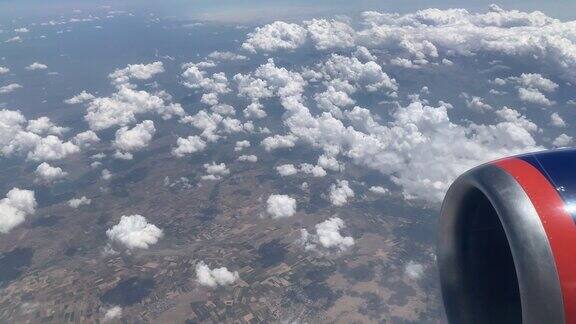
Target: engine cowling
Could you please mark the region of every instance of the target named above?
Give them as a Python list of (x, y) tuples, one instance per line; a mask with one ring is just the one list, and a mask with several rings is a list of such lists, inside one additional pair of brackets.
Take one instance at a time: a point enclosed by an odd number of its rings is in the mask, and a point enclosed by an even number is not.
[(449, 189), (443, 203), (439, 226), (438, 259), (443, 299), (448, 319), (452, 323), (576, 323), (576, 149), (566, 149), (534, 153), (500, 160), (477, 167), (460, 176)]

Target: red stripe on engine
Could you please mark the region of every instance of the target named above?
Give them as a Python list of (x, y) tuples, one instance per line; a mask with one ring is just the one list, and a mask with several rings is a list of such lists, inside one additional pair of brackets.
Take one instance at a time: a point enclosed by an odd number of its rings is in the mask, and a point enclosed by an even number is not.
[(573, 218), (565, 209), (565, 204), (556, 189), (540, 171), (527, 162), (516, 158), (497, 161), (495, 164), (514, 177), (524, 190), (534, 206), (540, 218), (548, 238), (555, 261), (559, 277), (562, 292), (566, 323), (571, 324), (576, 324), (576, 225)]

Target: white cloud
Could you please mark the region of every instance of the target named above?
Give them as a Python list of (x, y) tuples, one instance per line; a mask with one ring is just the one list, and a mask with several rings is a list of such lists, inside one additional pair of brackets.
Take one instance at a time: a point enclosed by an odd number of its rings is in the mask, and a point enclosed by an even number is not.
[(100, 142), (100, 139), (95, 132), (89, 130), (77, 134), (73, 137), (72, 142), (76, 144), (78, 146), (83, 148), (85, 147), (89, 147)]
[(238, 161), (250, 162), (254, 162), (253, 163), (258, 161), (258, 157), (255, 155), (241, 155), (238, 157)]
[(15, 83), (11, 83), (4, 86), (0, 87), (0, 94), (3, 94), (10, 93), (18, 89), (22, 88), (23, 87), (19, 84)]
[(21, 42), (22, 40), (20, 36), (15, 36), (6, 40), (5, 39), (5, 43)]
[(122, 316), (122, 308), (119, 306), (115, 306), (106, 310), (103, 321), (107, 322), (120, 317)]
[(301, 163), (300, 166), (300, 170), (306, 174), (310, 174), (315, 177), (322, 177), (326, 176), (327, 172), (320, 166), (307, 163)]
[(92, 200), (84, 196), (83, 196), (79, 198), (74, 198), (68, 201), (68, 205), (73, 208), (77, 208), (83, 205), (90, 205)]
[(556, 112), (555, 112), (551, 114), (551, 124), (556, 127), (562, 128), (566, 127), (566, 124), (563, 118)]
[(121, 85), (116, 93), (109, 97), (99, 97), (94, 99), (87, 104), (87, 113), (84, 117), (92, 130), (97, 131), (109, 128), (115, 126), (124, 126), (136, 122), (136, 115), (153, 112), (158, 113), (164, 119), (169, 119), (173, 116), (184, 116), (184, 111), (180, 104), (168, 103), (161, 97), (161, 93), (154, 95), (144, 91), (135, 90), (125, 85)]
[(276, 149), (285, 148), (291, 148), (295, 146), (296, 136), (290, 135), (276, 135), (266, 138), (262, 140), (261, 144), (265, 149), (267, 151), (271, 151)]
[(157, 74), (165, 72), (164, 71), (163, 63), (159, 61), (148, 64), (130, 64), (125, 68), (116, 70), (112, 73), (109, 76), (113, 83), (118, 85), (128, 83), (132, 79), (142, 80), (146, 80), (150, 79)]
[(372, 92), (384, 89), (396, 90), (398, 87), (397, 83), (394, 79), (389, 77), (376, 62), (372, 61), (363, 63), (354, 57), (348, 57), (336, 54), (332, 54), (330, 58), (322, 65), (322, 70), (325, 76), (328, 78), (344, 80), (362, 87), (366, 89), (367, 91)]
[[(79, 147), (71, 142), (64, 142), (54, 135), (49, 135), (49, 136), (35, 140), (35, 145), (32, 150), (29, 151), (27, 155), (27, 159), (37, 161), (50, 161), (64, 159), (70, 155), (78, 153), (80, 151)], [(19, 133), (24, 137), (17, 137), (16, 140), (23, 138), (30, 136), (30, 133)]]
[(389, 193), (390, 192), (389, 189), (385, 188), (381, 186), (371, 186), (369, 189), (369, 191), (377, 194), (384, 195)]
[(39, 70), (44, 70), (48, 68), (48, 66), (44, 64), (38, 62), (34, 62), (25, 68), (25, 69), (30, 71)]
[(82, 92), (68, 99), (64, 100), (64, 103), (69, 104), (76, 104), (83, 103), (87, 101), (91, 101), (91, 100), (95, 99), (95, 96), (90, 93), (86, 92), (87, 91), (82, 91)]
[(29, 190), (25, 190), (17, 188), (13, 188), (7, 193), (6, 198), (0, 199), (0, 233), (6, 234), (15, 227), (24, 222), (26, 216), (34, 214), (37, 204), (35, 198), (34, 192)]
[(108, 169), (103, 169), (101, 172), (101, 178), (106, 181), (111, 179), (113, 175)]
[(522, 88), (518, 88), (518, 95), (520, 100), (530, 103), (539, 105), (548, 106), (549, 106), (555, 103), (551, 101), (542, 93), (539, 90), (531, 88), (524, 88), (520, 87)]
[(332, 184), (330, 188), (329, 198), (332, 204), (336, 206), (342, 206), (346, 204), (349, 198), (353, 198), (355, 196), (354, 191), (350, 188), (347, 180), (338, 180), (336, 184)]
[(243, 111), (243, 113), (246, 118), (253, 119), (260, 119), (266, 117), (267, 115), (266, 111), (262, 109), (263, 105), (258, 102), (251, 102)]
[(38, 178), (38, 181), (44, 182), (49, 184), (63, 179), (69, 174), (63, 171), (61, 167), (54, 167), (47, 163), (43, 162), (36, 168), (35, 173)]
[(252, 145), (250, 143), (248, 140), (244, 140), (242, 141), (237, 141), (235, 145), (234, 151), (238, 152), (244, 150), (242, 149), (248, 148)]
[(421, 264), (414, 261), (410, 261), (406, 264), (405, 269), (405, 274), (411, 279), (415, 280), (419, 279), (423, 276), (424, 272), (424, 266)]
[(19, 33), (28, 33), (29, 31), (29, 29), (25, 27), (20, 27), (22, 28), (18, 28), (14, 29), (14, 32)]
[(243, 48), (251, 52), (261, 51), (266, 52), (270, 52), (278, 50), (292, 50), (299, 47), (305, 43), (307, 35), (307, 30), (299, 25), (280, 21), (277, 21), (261, 27), (257, 27), (253, 32), (248, 34), (246, 41), (242, 45)]
[(552, 143), (555, 147), (559, 148), (566, 147), (570, 146), (573, 142), (573, 137), (569, 136), (565, 134), (561, 134), (557, 138), (556, 137)]
[(547, 92), (554, 92), (560, 86), (552, 81), (546, 78), (539, 74), (529, 73), (524, 73), (517, 77), (513, 77), (507, 78), (525, 87), (529, 88), (536, 89)]
[(492, 110), (492, 106), (483, 102), (483, 100), (481, 97), (475, 96), (470, 97), (466, 95), (465, 96), (466, 106), (469, 108), (478, 112), (485, 112), (491, 110)]
[(2, 66), (0, 66), (0, 75), (9, 73), (10, 71), (10, 69), (6, 67)]
[(305, 246), (305, 250), (315, 250), (322, 249), (344, 251), (354, 245), (354, 239), (350, 236), (344, 236), (339, 232), (346, 226), (343, 220), (337, 217), (333, 217), (323, 222), (315, 225), (316, 233), (311, 235), (306, 229), (301, 229), (301, 241)]
[(338, 162), (338, 161), (334, 156), (326, 155), (328, 154), (323, 154), (319, 156), (318, 161), (318, 166), (319, 166), (325, 169), (337, 172), (344, 170), (344, 166)]
[(121, 218), (119, 223), (106, 231), (106, 235), (113, 243), (117, 243), (130, 250), (138, 248), (143, 249), (147, 249), (148, 247), (157, 243), (159, 239), (163, 237), (163, 231), (156, 226), (147, 222), (146, 218), (140, 215), (132, 215), (128, 216), (124, 215)]
[(290, 217), (294, 215), (296, 211), (296, 199), (292, 198), (287, 195), (281, 195), (271, 194), (267, 200), (267, 211), (274, 219)]
[(118, 151), (116, 152), (123, 155), (127, 154), (132, 159), (131, 153), (137, 151), (141, 150), (149, 145), (156, 131), (153, 121), (149, 120), (146, 120), (130, 129), (123, 127), (117, 130), (113, 144), (113, 145)]
[(190, 154), (202, 151), (206, 148), (206, 142), (201, 139), (200, 137), (196, 136), (189, 136), (186, 138), (177, 137), (177, 147), (172, 150), (173, 155), (180, 158)]
[(196, 264), (196, 274), (198, 283), (204, 286), (214, 288), (218, 286), (224, 286), (232, 284), (239, 279), (239, 275), (237, 271), (231, 272), (225, 267), (211, 269), (202, 261)]
[(311, 38), (315, 45), (316, 49), (323, 50), (337, 48), (346, 48), (355, 46), (354, 45), (355, 30), (347, 24), (341, 21), (321, 19), (312, 19), (314, 20), (304, 22)]
[(55, 125), (48, 117), (44, 116), (38, 118), (34, 120), (29, 120), (27, 125), (26, 130), (34, 133), (40, 135), (46, 135), (50, 134), (59, 136), (68, 131), (68, 128)]
[(207, 180), (219, 180), (224, 176), (228, 175), (230, 172), (228, 168), (226, 167), (225, 163), (221, 163), (217, 164), (215, 161), (210, 164), (207, 163), (203, 165), (208, 175), (203, 176), (202, 179)]
[(208, 55), (208, 58), (218, 61), (236, 61), (247, 60), (247, 57), (243, 55), (238, 54), (226, 51), (220, 52), (222, 51), (214, 51)]
[(276, 167), (277, 172), (283, 177), (297, 174), (298, 170), (296, 168), (293, 164), (285, 164)]

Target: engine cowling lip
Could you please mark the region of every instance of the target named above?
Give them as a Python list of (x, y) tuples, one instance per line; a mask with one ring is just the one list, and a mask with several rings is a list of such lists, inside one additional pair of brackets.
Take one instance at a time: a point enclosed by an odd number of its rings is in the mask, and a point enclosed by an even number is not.
[(495, 165), (487, 164), (468, 171), (457, 179), (448, 190), (443, 204), (439, 222), (438, 261), (443, 298), (448, 318), (451, 323), (477, 323), (477, 319), (469, 318), (466, 307), (470, 297), (464, 295), (462, 274), (458, 260), (458, 236), (456, 232), (459, 220), (458, 210), (468, 192), (477, 189), (488, 199), (496, 211), (508, 239), (514, 262), (520, 290), (523, 323), (565, 323), (565, 318), (561, 288), (552, 251), (546, 233), (536, 210), (527, 194), (514, 177)]

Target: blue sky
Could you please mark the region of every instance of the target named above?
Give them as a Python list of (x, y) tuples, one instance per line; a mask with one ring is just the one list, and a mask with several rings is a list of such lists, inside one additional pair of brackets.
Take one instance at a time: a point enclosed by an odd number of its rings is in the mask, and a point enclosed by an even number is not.
[(177, 0), (155, 1), (144, 0), (134, 1), (108, 1), (66, 0), (52, 1), (30, 0), (26, 1), (2, 0), (0, 4), (0, 17), (40, 16), (52, 13), (58, 13), (67, 8), (74, 9), (91, 9), (104, 6), (110, 6), (114, 9), (153, 12), (180, 19), (196, 19), (226, 22), (259, 22), (277, 19), (300, 19), (327, 15), (342, 14), (353, 15), (361, 11), (370, 10), (405, 13), (420, 9), (433, 7), (442, 9), (449, 8), (463, 8), (473, 11), (484, 11), (488, 5), (495, 3), (506, 9), (516, 9), (524, 11), (540, 10), (553, 17), (565, 20), (575, 19), (576, 13), (576, 2), (571, 0), (539, 1), (514, 0), (500, 1), (485, 0), (469, 1), (443, 0), (387, 0), (383, 1), (373, 0), (359, 0), (355, 1), (339, 0), (321, 0), (317, 1), (295, 0), (266, 1), (260, 0), (239, 1), (227, 0), (216, 1), (206, 0)]

